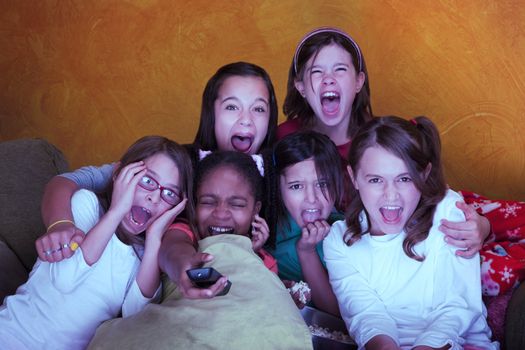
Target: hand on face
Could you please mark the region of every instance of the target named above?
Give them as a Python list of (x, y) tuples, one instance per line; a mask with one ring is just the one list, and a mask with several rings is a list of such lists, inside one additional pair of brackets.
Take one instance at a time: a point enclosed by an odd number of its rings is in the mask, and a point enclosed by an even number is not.
[(265, 220), (256, 214), (252, 223), (252, 242), (253, 249), (256, 253), (263, 247), (269, 237), (269, 228)]
[(323, 240), (328, 234), (330, 230), (330, 225), (324, 220), (320, 220), (312, 223), (308, 223), (305, 227), (302, 228), (301, 237), (297, 242), (296, 247), (298, 251), (307, 252), (312, 252), (316, 250), (317, 244)]
[(187, 198), (184, 198), (181, 202), (174, 207), (166, 211), (153, 221), (151, 225), (147, 228), (146, 233), (146, 240), (155, 239), (161, 240), (164, 234), (169, 226), (174, 220), (184, 209), (187, 202)]
[(139, 181), (146, 173), (146, 167), (143, 161), (138, 161), (140, 162), (131, 163), (123, 168), (114, 180), (112, 197), (110, 210), (113, 211), (122, 218), (127, 214), (128, 214), (132, 207), (135, 195), (135, 190)]
[[(114, 181), (114, 187), (112, 201), (110, 210), (114, 210), (123, 217), (119, 226), (129, 234), (137, 234), (146, 230), (153, 221), (177, 204), (181, 197), (180, 173), (176, 164), (169, 156), (163, 153), (156, 153), (144, 159), (144, 163), (138, 162), (125, 166)], [(174, 214), (177, 210), (170, 212)], [(179, 207), (181, 211), (184, 207)]]
[(198, 229), (201, 237), (207, 237), (211, 235), (226, 234), (236, 234), (249, 236), (250, 232), (250, 228), (254, 216), (260, 207), (260, 202), (256, 202), (250, 185), (242, 175), (238, 171), (231, 167), (227, 166), (221, 166), (214, 169), (207, 174), (206, 178), (202, 180), (197, 191), (197, 195), (196, 216)]
[(314, 161), (310, 158), (287, 167), (280, 176), (280, 192), (285, 208), (299, 226), (302, 227), (312, 222), (326, 220), (334, 206), (334, 200), (329, 197), (326, 181), (318, 178), (317, 172)]

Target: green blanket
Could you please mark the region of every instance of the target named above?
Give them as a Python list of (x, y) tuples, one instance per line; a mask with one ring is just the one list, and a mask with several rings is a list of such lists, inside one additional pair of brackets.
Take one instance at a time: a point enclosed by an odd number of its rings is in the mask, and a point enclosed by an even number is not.
[(275, 274), (269, 271), (252, 249), (250, 240), (242, 236), (224, 234), (207, 238), (199, 241), (199, 249), (214, 255), (215, 259), (210, 265), (229, 278), (232, 283), (231, 289), (227, 295), (208, 299), (193, 300), (182, 298), (173, 285), (168, 287), (169, 292), (161, 304), (150, 304), (142, 312), (127, 318), (120, 318), (108, 321), (100, 326), (88, 349), (231, 349), (312, 349), (311, 335), (298, 310), (282, 283)]

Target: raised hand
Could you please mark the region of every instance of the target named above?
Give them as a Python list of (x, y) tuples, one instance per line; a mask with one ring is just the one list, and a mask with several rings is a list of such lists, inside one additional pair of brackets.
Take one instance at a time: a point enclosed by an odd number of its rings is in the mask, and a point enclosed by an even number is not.
[(131, 209), (137, 185), (140, 180), (146, 173), (146, 167), (143, 161), (138, 161), (140, 162), (131, 163), (123, 168), (113, 182), (113, 190), (111, 204), (109, 211), (113, 211), (123, 218)]
[(298, 251), (307, 252), (316, 251), (316, 245), (324, 239), (328, 234), (330, 230), (330, 225), (324, 220), (321, 221), (316, 221), (312, 223), (308, 223), (305, 227), (302, 228), (301, 238), (297, 241), (296, 247)]
[(180, 203), (165, 212), (153, 221), (146, 231), (146, 241), (150, 238), (158, 239), (160, 241), (162, 237), (170, 225), (174, 220), (184, 209), (187, 202), (187, 198), (184, 198)]
[(261, 217), (257, 214), (256, 214), (252, 223), (252, 245), (254, 252), (259, 251), (264, 245), (269, 237), (269, 228), (266, 221)]

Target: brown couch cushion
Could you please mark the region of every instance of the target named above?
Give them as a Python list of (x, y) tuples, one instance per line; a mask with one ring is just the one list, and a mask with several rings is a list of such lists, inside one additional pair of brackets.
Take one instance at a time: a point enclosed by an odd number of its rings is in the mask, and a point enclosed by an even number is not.
[(45, 185), (52, 177), (68, 169), (67, 161), (61, 151), (43, 139), (19, 139), (0, 143), (0, 238), (13, 252), (27, 270), (31, 269), (37, 257), (34, 244), (35, 239), (41, 235), (45, 229), (41, 219), (40, 206)]

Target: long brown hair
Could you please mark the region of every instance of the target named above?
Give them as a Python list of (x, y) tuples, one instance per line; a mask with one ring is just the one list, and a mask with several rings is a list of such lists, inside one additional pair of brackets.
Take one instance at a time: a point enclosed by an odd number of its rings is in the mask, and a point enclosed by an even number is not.
[[(424, 256), (417, 255), (413, 249), (416, 244), (426, 239), (431, 226), (436, 205), (442, 200), (445, 195), (447, 188), (441, 165), (441, 144), (437, 128), (431, 120), (422, 116), (410, 121), (394, 116), (376, 117), (364, 125), (353, 138), (348, 157), (349, 165), (355, 175), (359, 169), (360, 162), (365, 150), (371, 147), (379, 146), (403, 160), (416, 187), (421, 193), (421, 198), (414, 212), (405, 224), (406, 237), (403, 243), (403, 250), (409, 257), (419, 261), (424, 260)], [(358, 192), (352, 184), (350, 191), (350, 202), (345, 215), (348, 228), (343, 237), (346, 244), (350, 246), (360, 239), (362, 235), (369, 232), (362, 229), (360, 219), (360, 213), (365, 209)], [(429, 164), (431, 168), (429, 174), (425, 177)], [(371, 225), (368, 221), (368, 231)]]
[(278, 105), (273, 85), (269, 75), (263, 68), (254, 64), (246, 62), (235, 62), (220, 67), (214, 75), (208, 81), (202, 95), (202, 102), (199, 126), (193, 143), (204, 150), (213, 151), (217, 151), (217, 144), (215, 132), (215, 115), (214, 104), (217, 98), (220, 88), (226, 79), (237, 76), (242, 77), (250, 77), (261, 78), (264, 82), (268, 91), (269, 97), (269, 120), (267, 133), (261, 145), (261, 150), (272, 146), (274, 142), (278, 119)]
[(289, 72), (287, 86), (287, 92), (283, 106), (283, 111), (288, 120), (297, 118), (304, 129), (309, 129), (314, 125), (316, 118), (314, 112), (306, 100), (297, 90), (295, 86), (295, 82), (301, 80), (304, 73), (306, 64), (310, 58), (316, 57), (323, 48), (334, 43), (346, 50), (351, 55), (353, 65), (357, 73), (363, 72), (365, 79), (363, 87), (356, 95), (352, 106), (351, 117), (347, 132), (347, 136), (352, 138), (355, 133), (360, 126), (372, 118), (373, 115), (370, 100), (370, 89), (368, 75), (365, 61), (361, 51), (357, 44), (349, 35), (338, 29), (334, 28), (320, 28), (307, 34), (302, 40), (298, 46), (290, 67)]
[[(149, 157), (159, 153), (165, 154), (175, 163), (179, 171), (181, 192), (188, 198), (184, 212), (180, 215), (185, 217), (189, 222), (190, 226), (194, 229), (195, 208), (193, 200), (193, 188), (192, 184), (193, 174), (193, 167), (189, 156), (184, 147), (171, 140), (161, 136), (146, 136), (139, 139), (129, 147), (120, 160), (114, 172), (115, 178), (125, 166), (132, 163), (144, 160)], [(118, 228), (116, 233), (120, 240), (127, 244), (136, 245), (144, 245), (144, 235), (129, 235)], [(102, 204), (105, 209), (110, 207), (113, 188), (113, 181), (111, 181), (106, 190), (102, 195)]]
[(265, 167), (268, 173), (267, 177), (271, 180), (271, 185), (269, 191), (274, 197), (272, 201), (274, 204), (277, 227), (283, 231), (290, 231), (290, 224), (287, 216), (288, 211), (284, 205), (281, 194), (279, 177), (283, 175), (287, 168), (306, 160), (313, 159), (318, 178), (326, 182), (327, 187), (322, 190), (325, 198), (333, 200), (336, 206), (342, 202), (343, 198), (343, 174), (341, 171), (341, 158), (333, 141), (326, 135), (313, 131), (300, 131), (286, 136), (277, 143), (274, 148), (271, 160), (268, 161), (269, 165)]

